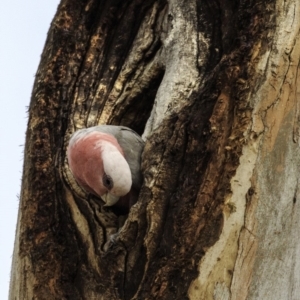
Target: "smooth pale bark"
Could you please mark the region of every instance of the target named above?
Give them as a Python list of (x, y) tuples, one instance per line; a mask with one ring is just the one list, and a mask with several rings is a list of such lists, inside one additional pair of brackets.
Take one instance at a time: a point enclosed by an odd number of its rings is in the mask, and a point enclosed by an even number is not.
[[(37, 74), (30, 105), (20, 206), (12, 269), (10, 299), (236, 299), (298, 299), (300, 292), (299, 192), (298, 187), (300, 160), (299, 100), (300, 22), (300, 5), (297, 0), (287, 2), (282, 0), (256, 1), (128, 1), (80, 1), (63, 0), (52, 23)], [(69, 137), (77, 129), (98, 124), (119, 124), (131, 127), (143, 136), (146, 141), (142, 164), (144, 179), (138, 202), (132, 209), (124, 225), (120, 228), (121, 221), (96, 198), (86, 194), (74, 181), (67, 164), (65, 154)], [(120, 230), (116, 242), (109, 245), (110, 235)]]
[[(262, 56), (255, 54), (252, 58), (257, 64), (255, 71), (259, 75), (263, 75), (263, 81), (260, 77), (249, 96), (249, 102), (254, 106), (249, 127), (245, 134), (246, 141), (236, 174), (231, 180), (231, 195), (224, 201), (235, 206), (235, 212), (225, 214), (223, 230), (219, 240), (203, 257), (199, 266), (200, 275), (191, 287), (190, 292), (191, 299), (298, 299), (300, 294), (299, 251), (300, 218), (299, 203), (299, 124), (298, 108), (300, 99), (298, 90), (299, 84), (300, 38), (299, 34), (300, 26), (300, 4), (292, 1), (288, 4), (278, 1), (274, 13), (276, 17), (276, 27), (270, 47)], [(258, 41), (256, 47), (261, 48), (262, 41)]]

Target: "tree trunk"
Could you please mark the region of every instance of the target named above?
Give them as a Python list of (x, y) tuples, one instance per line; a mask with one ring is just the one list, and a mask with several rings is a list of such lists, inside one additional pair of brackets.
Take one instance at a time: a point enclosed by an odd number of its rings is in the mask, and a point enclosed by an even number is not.
[[(34, 85), (29, 113), (21, 197), (13, 260), (10, 299), (191, 299), (235, 299), (298, 299), (300, 294), (300, 195), (298, 178), (300, 162), (299, 74), (300, 38), (300, 4), (298, 0), (239, 1), (235, 0), (185, 1), (181, 0), (81, 1), (62, 0), (50, 29)], [(127, 126), (142, 134), (146, 142), (142, 162), (144, 181), (137, 204), (133, 206), (124, 225), (119, 229), (120, 220), (94, 197), (81, 190), (72, 177), (66, 161), (66, 148), (70, 136), (75, 130), (99, 124), (119, 124)], [(114, 243), (110, 243), (110, 235), (120, 230)]]

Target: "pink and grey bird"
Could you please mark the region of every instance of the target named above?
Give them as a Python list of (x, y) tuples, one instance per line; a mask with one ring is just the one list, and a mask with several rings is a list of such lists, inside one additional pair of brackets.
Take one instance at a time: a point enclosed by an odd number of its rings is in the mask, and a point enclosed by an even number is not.
[(138, 134), (129, 128), (123, 126), (105, 125), (101, 125), (76, 131), (71, 137), (67, 151), (68, 162), (72, 173), (78, 184), (88, 192), (100, 197), (105, 202), (105, 206), (114, 206), (128, 213), (129, 207), (134, 204), (143, 181), (140, 167), (141, 163), (141, 156), (144, 146), (144, 142)]

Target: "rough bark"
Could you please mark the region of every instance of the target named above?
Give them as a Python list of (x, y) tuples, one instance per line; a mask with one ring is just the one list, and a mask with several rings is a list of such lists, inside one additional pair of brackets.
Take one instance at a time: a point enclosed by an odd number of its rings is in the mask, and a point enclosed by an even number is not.
[[(128, 1), (62, 0), (50, 29), (34, 85), (29, 113), (21, 197), (11, 280), (10, 299), (282, 299), (296, 299), (300, 293), (299, 259), (300, 245), (298, 171), (300, 166), (299, 139), (299, 86), (300, 24), (300, 5), (297, 0), (237, 1), (132, 0)], [(71, 133), (77, 129), (106, 123), (129, 126), (144, 136), (146, 143), (142, 163), (144, 182), (137, 204), (133, 206), (124, 225), (119, 229), (120, 220), (96, 198), (86, 194), (75, 182), (68, 168), (65, 155), (67, 143)], [(107, 248), (110, 235), (120, 229), (117, 240)]]

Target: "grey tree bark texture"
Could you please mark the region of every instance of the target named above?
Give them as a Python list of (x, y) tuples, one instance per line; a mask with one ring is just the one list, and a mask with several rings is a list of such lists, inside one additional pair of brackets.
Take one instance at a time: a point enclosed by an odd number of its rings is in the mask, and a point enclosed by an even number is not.
[[(114, 1), (102, 0), (62, 0), (50, 29), (37, 73), (30, 104), (20, 205), (11, 276), (10, 299), (136, 299), (218, 299), (242, 300), (247, 299), (300, 299), (300, 218), (299, 169), (300, 165), (299, 140), (299, 108), (300, 4), (298, 0), (239, 1), (235, 0), (148, 0)], [(65, 155), (69, 137), (75, 130), (99, 124), (125, 125), (141, 133), (146, 141), (142, 162), (144, 181), (137, 204), (133, 206), (124, 225), (119, 229), (120, 220), (94, 197), (81, 190), (70, 174)], [(104, 247), (112, 234), (119, 230), (118, 238), (108, 249)]]

